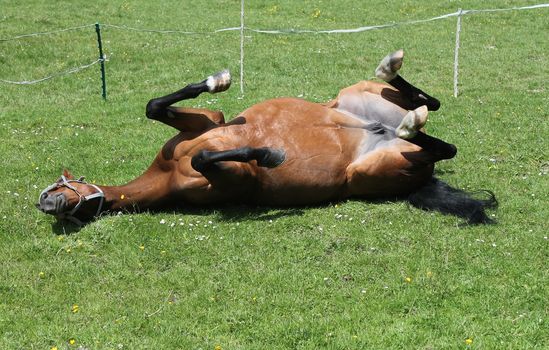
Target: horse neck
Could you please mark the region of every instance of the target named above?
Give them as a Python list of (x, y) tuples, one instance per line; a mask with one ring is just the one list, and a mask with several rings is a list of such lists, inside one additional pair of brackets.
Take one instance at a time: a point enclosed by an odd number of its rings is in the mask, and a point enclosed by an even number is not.
[(169, 178), (172, 174), (152, 167), (143, 174), (125, 185), (119, 186), (99, 186), (104, 193), (105, 197), (105, 210), (120, 210), (137, 211), (160, 206), (169, 198)]

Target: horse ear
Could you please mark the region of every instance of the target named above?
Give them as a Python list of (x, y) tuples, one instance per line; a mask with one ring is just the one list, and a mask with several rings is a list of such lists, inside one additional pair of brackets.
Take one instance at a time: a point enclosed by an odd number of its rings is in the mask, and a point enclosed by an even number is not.
[(63, 172), (63, 176), (68, 180), (73, 180), (74, 178), (74, 176), (68, 171), (70, 170), (64, 169)]

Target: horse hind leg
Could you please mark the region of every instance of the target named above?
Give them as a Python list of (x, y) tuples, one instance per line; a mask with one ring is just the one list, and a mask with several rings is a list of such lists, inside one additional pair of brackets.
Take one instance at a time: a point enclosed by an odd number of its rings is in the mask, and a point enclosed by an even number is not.
[(403, 63), (404, 52), (402, 49), (386, 56), (380, 63), (375, 72), (376, 76), (377, 77), (385, 81), (400, 91), (403, 96), (409, 101), (409, 105), (405, 106), (400, 106), (406, 109), (415, 109), (423, 105), (427, 106), (428, 110), (435, 111), (440, 108), (440, 101), (414, 86), (402, 78), (398, 73)]
[(398, 75), (398, 71), (402, 66), (404, 53), (405, 52), (401, 49), (388, 55), (384, 57), (376, 69), (375, 73), (376, 77), (388, 82), (394, 79)]
[(156, 120), (173, 127), (181, 131), (202, 131), (214, 126), (224, 123), (224, 118), (221, 112), (199, 109), (176, 107), (170, 105), (183, 100), (196, 98), (202, 93), (206, 92), (215, 93), (221, 92), (226, 90), (230, 87), (231, 81), (230, 73), (227, 69), (210, 76), (199, 83), (190, 84), (183, 88), (171, 94), (150, 100), (146, 107), (146, 116), (150, 119)]
[(455, 145), (447, 143), (437, 138), (428, 135), (420, 131), (426, 124), (428, 116), (428, 111), (426, 106), (421, 106), (407, 113), (400, 124), (395, 130), (396, 136), (420, 147), (424, 150), (426, 155), (424, 158), (432, 163), (444, 159), (451, 159), (456, 155), (457, 149)]
[(395, 130), (397, 137), (404, 139), (410, 139), (414, 137), (421, 128), (423, 128), (427, 121), (428, 115), (428, 110), (426, 106), (422, 106), (408, 112), (404, 117), (399, 125)]

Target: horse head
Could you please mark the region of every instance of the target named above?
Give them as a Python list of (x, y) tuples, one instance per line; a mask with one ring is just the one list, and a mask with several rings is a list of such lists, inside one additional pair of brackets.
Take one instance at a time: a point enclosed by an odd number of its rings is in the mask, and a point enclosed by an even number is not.
[(85, 182), (83, 176), (77, 180), (65, 169), (62, 176), (54, 183), (46, 188), (40, 193), (39, 202), (36, 206), (44, 213), (53, 215), (60, 219), (67, 219), (81, 226), (84, 221), (88, 221), (99, 215), (103, 208), (104, 198), (104, 193), (98, 186)]

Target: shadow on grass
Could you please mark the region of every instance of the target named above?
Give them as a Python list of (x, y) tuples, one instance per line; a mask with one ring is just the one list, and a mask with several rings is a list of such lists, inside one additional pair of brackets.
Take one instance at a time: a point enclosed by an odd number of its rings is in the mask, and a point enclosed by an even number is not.
[[(219, 221), (232, 222), (255, 221), (263, 221), (275, 220), (281, 218), (303, 216), (307, 210), (327, 208), (336, 203), (343, 203), (355, 201), (365, 202), (376, 205), (387, 204), (392, 204), (400, 202), (406, 202), (410, 211), (414, 206), (409, 201), (408, 195), (390, 196), (379, 198), (364, 200), (353, 198), (340, 201), (307, 206), (295, 207), (260, 206), (248, 204), (229, 204), (206, 206), (201, 206), (179, 205), (147, 210), (142, 212), (137, 211), (126, 213), (129, 214), (146, 213), (154, 216), (167, 214), (176, 215), (210, 216), (215, 215)], [(57, 235), (68, 235), (77, 232), (89, 223), (95, 220), (100, 220), (105, 216), (115, 216), (118, 214), (114, 212), (109, 214), (105, 214), (91, 221), (84, 223), (84, 226), (80, 226), (68, 221), (58, 220), (52, 223), (52, 231)], [(463, 218), (467, 218), (459, 213), (449, 213), (439, 210), (427, 208), (420, 208), (428, 212), (433, 211), (440, 211), (444, 214), (452, 214)], [(463, 226), (466, 227), (477, 223), (464, 221)], [(479, 193), (469, 193), (470, 195)], [(491, 221), (483, 223), (490, 223)]]
[[(242, 204), (234, 205), (221, 205), (201, 207), (182, 206), (178, 206), (175, 208), (153, 211), (150, 213), (169, 213), (186, 214), (203, 216), (215, 214), (222, 221), (243, 221), (247, 220), (252, 221), (260, 221), (273, 220), (284, 217), (295, 216), (299, 216), (303, 215), (305, 210), (312, 208), (312, 206), (304, 207), (279, 207), (259, 206)], [(323, 207), (319, 205), (318, 207)]]
[(62, 235), (69, 235), (78, 232), (84, 226), (80, 226), (72, 222), (65, 220), (60, 220), (58, 219), (52, 223), (52, 230), (55, 234), (59, 236)]
[[(323, 205), (302, 207), (267, 207), (241, 204), (237, 205), (227, 205), (205, 206), (200, 207), (183, 205), (153, 209), (151, 209), (141, 212), (137, 211), (133, 212), (128, 212), (129, 215), (133, 214), (146, 213), (153, 215), (159, 215), (172, 214), (202, 216), (216, 215), (220, 221), (232, 222), (253, 221), (264, 221), (273, 220), (284, 217), (302, 216), (305, 210), (313, 208), (320, 208), (327, 205)], [(58, 219), (51, 224), (52, 230), (56, 235), (69, 235), (78, 232), (87, 225), (96, 220), (101, 220), (106, 216), (117, 216), (116, 211), (109, 214), (103, 214), (93, 220), (86, 222), (81, 226), (69, 221)]]

